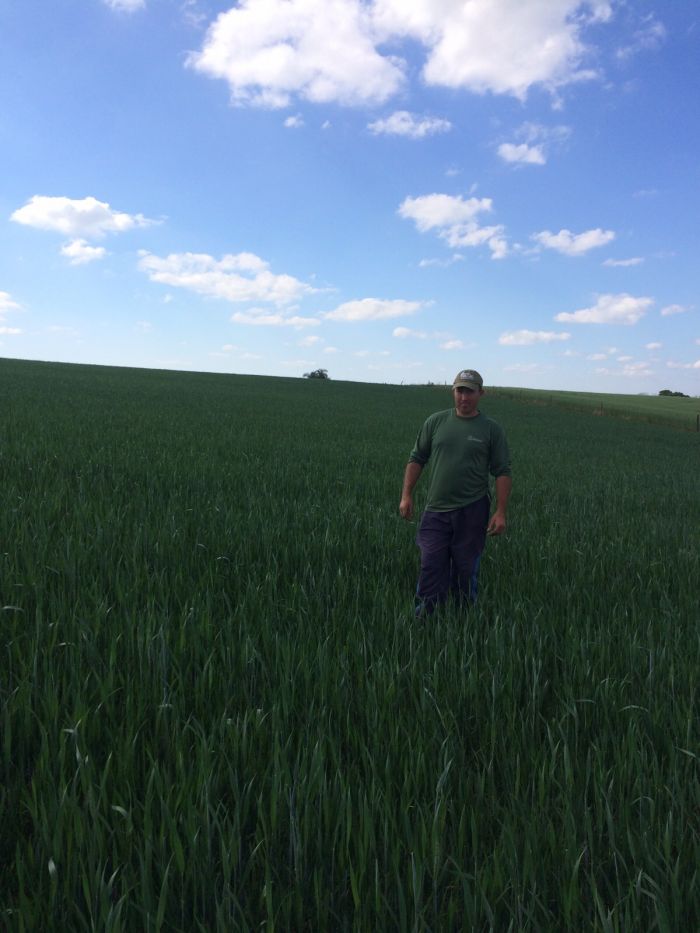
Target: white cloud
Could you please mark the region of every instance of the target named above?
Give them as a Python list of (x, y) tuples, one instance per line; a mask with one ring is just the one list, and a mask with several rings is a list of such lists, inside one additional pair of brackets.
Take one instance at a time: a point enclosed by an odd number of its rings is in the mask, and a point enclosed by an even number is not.
[(7, 326), (5, 323), (5, 317), (8, 312), (14, 312), (23, 310), (19, 304), (13, 300), (8, 292), (0, 291), (0, 335), (7, 336), (15, 336), (21, 334), (22, 330), (18, 328)]
[(316, 335), (310, 335), (298, 341), (297, 345), (303, 347), (308, 347), (313, 346), (321, 342), (321, 338)]
[(141, 333), (149, 333), (153, 331), (153, 324), (148, 321), (142, 320), (136, 322), (135, 327), (136, 330)]
[(324, 348), (322, 352), (325, 354), (334, 354), (340, 351), (337, 348), (333, 346), (328, 346)]
[(424, 302), (399, 300), (385, 300), (369, 298), (345, 302), (332, 311), (325, 313), (324, 318), (331, 320), (353, 322), (396, 318), (415, 314), (424, 306)]
[(633, 257), (631, 258), (618, 260), (612, 259), (607, 259), (603, 262), (603, 266), (607, 267), (618, 268), (616, 267), (624, 268), (631, 267), (642, 264), (645, 261), (640, 257)]
[(392, 336), (401, 339), (411, 338), (420, 339), (426, 339), (428, 335), (426, 332), (413, 330), (405, 327), (397, 327), (392, 332)]
[(453, 339), (445, 342), (439, 345), (439, 348), (447, 351), (464, 349), (464, 344), (462, 340), (457, 339)]
[(590, 250), (603, 246), (615, 239), (615, 233), (598, 228), (575, 234), (565, 228), (554, 234), (547, 230), (531, 235), (533, 239), (543, 247), (555, 250), (565, 255), (573, 257), (583, 255)]
[(503, 258), (507, 253), (508, 248), (504, 235), (504, 228), (500, 225), (481, 227), (477, 218), (482, 213), (492, 211), (492, 200), (488, 198), (470, 198), (465, 200), (462, 196), (454, 196), (434, 193), (429, 195), (405, 198), (397, 211), (402, 218), (413, 220), (419, 232), (427, 232), (433, 230), (453, 248), (474, 247), (487, 244), (492, 252), (492, 259)]
[(233, 323), (260, 326), (282, 327), (287, 326), (298, 329), (302, 328), (320, 326), (320, 321), (316, 318), (307, 318), (296, 315), (287, 315), (281, 312), (273, 313), (258, 309), (247, 312), (235, 312), (230, 319)]
[(634, 379), (640, 377), (647, 377), (655, 375), (650, 368), (648, 363), (630, 363), (620, 369), (611, 369), (606, 366), (600, 366), (594, 371), (596, 376), (623, 376), (630, 379)]
[(229, 82), (232, 103), (271, 107), (287, 107), (295, 97), (318, 103), (363, 104), (384, 102), (404, 88), (406, 65), (400, 56), (403, 41), (424, 51), (421, 79), (428, 84), (480, 93), (508, 94), (523, 100), (531, 88), (539, 85), (552, 91), (567, 84), (596, 77), (595, 71), (584, 66), (588, 51), (582, 35), (589, 22), (605, 22), (612, 14), (609, 0), (558, 0), (550, 2), (520, 3), (510, 0), (439, 0), (241, 0), (236, 6), (220, 14), (210, 27), (200, 51), (189, 56), (188, 64), (202, 73)]
[(518, 164), (529, 164), (542, 165), (546, 164), (548, 150), (553, 146), (561, 146), (571, 135), (570, 127), (562, 125), (548, 127), (540, 124), (527, 121), (515, 130), (514, 134), (517, 143), (508, 142), (502, 143), (498, 148), (498, 155), (506, 162)]
[(645, 348), (651, 351), (657, 350), (662, 348), (663, 344), (659, 342), (652, 342), (645, 345)]
[(132, 12), (145, 7), (145, 0), (102, 0), (106, 5), (112, 9), (119, 12)]
[(272, 273), (265, 261), (251, 253), (227, 254), (219, 260), (205, 254), (185, 253), (159, 257), (142, 250), (138, 266), (155, 282), (188, 290), (204, 296), (217, 298), (232, 302), (262, 301), (278, 305), (285, 305), (315, 291), (312, 287), (289, 275)]
[(504, 143), (498, 147), (498, 155), (505, 161), (511, 163), (533, 164), (542, 165), (546, 164), (546, 158), (543, 150), (541, 146), (531, 146), (525, 143), (520, 144)]
[(17, 302), (13, 300), (8, 292), (0, 291), (0, 319), (2, 319), (3, 315), (9, 311), (21, 310), (21, 306)]
[(622, 376), (626, 378), (649, 377), (655, 374), (646, 361), (641, 361), (637, 362), (625, 362), (621, 369), (612, 369), (605, 367), (596, 368), (595, 373), (599, 375), (614, 376)]
[(423, 259), (419, 261), (419, 268), (426, 268), (433, 267), (446, 268), (458, 262), (464, 261), (464, 256), (460, 254), (453, 254), (452, 256), (446, 259)]
[(525, 346), (540, 343), (548, 343), (569, 340), (571, 335), (566, 332), (536, 331), (524, 329), (519, 331), (504, 332), (499, 338), (499, 344), (513, 346)]
[(581, 33), (587, 22), (607, 20), (611, 14), (611, 4), (607, 2), (560, 0), (556, 2), (521, 3), (514, 0), (495, 0), (465, 3), (461, 0), (374, 0), (375, 24), (383, 29), (386, 39), (402, 36), (419, 41), (426, 47), (427, 57), (422, 76), (428, 84), (467, 89), (479, 93), (489, 92), (508, 94), (524, 99), (532, 85), (542, 85), (551, 89), (593, 76), (593, 72), (582, 67), (586, 52)]
[(648, 362), (644, 361), (638, 362), (625, 362), (625, 365), (623, 366), (622, 375), (630, 378), (638, 376), (650, 376), (654, 373), (650, 368)]
[(382, 103), (400, 90), (404, 82), (403, 66), (394, 58), (381, 55), (376, 48), (366, 7), (357, 0), (242, 0), (237, 6), (220, 14), (208, 30), (201, 51), (188, 57), (190, 66), (211, 77), (227, 80), (230, 88), (232, 104), (277, 108), (288, 106), (295, 96), (316, 103), (366, 104)]
[(692, 363), (685, 363), (670, 361), (666, 364), (668, 368), (679, 369), (700, 369), (700, 359), (699, 359)]
[(75, 239), (64, 245), (61, 249), (61, 254), (69, 259), (71, 265), (79, 265), (103, 259), (107, 253), (105, 247), (95, 247), (91, 246), (83, 239)]
[(624, 61), (641, 52), (648, 51), (654, 51), (662, 45), (666, 38), (667, 32), (665, 26), (654, 18), (653, 14), (648, 14), (641, 26), (634, 34), (630, 44), (617, 50), (616, 55), (618, 59)]
[(473, 222), (478, 214), (492, 211), (492, 199), (470, 197), (467, 201), (461, 196), (435, 194), (406, 198), (399, 207), (400, 216), (414, 221), (419, 231), (424, 232), (437, 228), (441, 230), (449, 230), (462, 227)]
[(295, 129), (304, 127), (304, 120), (300, 114), (296, 114), (285, 119), (284, 124), (285, 127)]
[(92, 196), (81, 199), (35, 195), (22, 207), (13, 212), (10, 219), (18, 223), (38, 229), (58, 232), (64, 235), (76, 238), (98, 238), (110, 233), (119, 233), (151, 225), (156, 222), (146, 218), (141, 214), (132, 215), (112, 210), (108, 203), (99, 201)]
[(448, 120), (435, 117), (417, 117), (407, 111), (403, 110), (395, 112), (386, 119), (380, 119), (368, 124), (368, 129), (376, 135), (393, 135), (404, 136), (414, 139), (421, 139), (431, 135), (447, 132), (452, 129), (452, 125)]
[(688, 312), (690, 309), (689, 307), (678, 304), (671, 304), (661, 309), (660, 314), (663, 316), (671, 316)]
[(570, 322), (580, 324), (614, 324), (633, 325), (639, 321), (653, 303), (653, 299), (646, 297), (635, 297), (625, 293), (619, 294), (605, 294), (598, 296), (595, 306), (578, 310), (574, 312), (564, 312), (555, 316), (555, 320), (561, 322)]
[(594, 353), (587, 356), (586, 359), (592, 361), (602, 361), (608, 359), (608, 354), (600, 352), (598, 353)]

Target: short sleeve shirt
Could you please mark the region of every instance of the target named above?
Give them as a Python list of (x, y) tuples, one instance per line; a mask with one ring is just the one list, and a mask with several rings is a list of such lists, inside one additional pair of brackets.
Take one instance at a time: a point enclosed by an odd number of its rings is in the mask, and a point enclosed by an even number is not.
[(489, 476), (511, 476), (510, 456), (505, 433), (499, 424), (481, 413), (472, 418), (461, 418), (452, 408), (429, 416), (419, 432), (409, 460), (425, 466), (429, 461), (431, 470), (425, 509), (432, 511), (448, 511), (463, 507), (488, 495)]

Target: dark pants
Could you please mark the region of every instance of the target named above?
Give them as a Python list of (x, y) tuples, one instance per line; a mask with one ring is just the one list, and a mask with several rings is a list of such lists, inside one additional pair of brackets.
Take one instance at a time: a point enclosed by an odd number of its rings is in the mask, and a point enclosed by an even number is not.
[(416, 615), (429, 614), (451, 594), (461, 603), (475, 603), (477, 598), (479, 565), (485, 543), (490, 504), (487, 496), (460, 509), (444, 512), (424, 511), (416, 538), (421, 557), (420, 572), (416, 595)]

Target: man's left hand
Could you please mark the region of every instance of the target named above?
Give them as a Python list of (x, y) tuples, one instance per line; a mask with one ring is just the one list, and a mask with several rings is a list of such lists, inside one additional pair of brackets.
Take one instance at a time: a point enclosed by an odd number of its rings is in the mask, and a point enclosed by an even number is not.
[(491, 536), (503, 534), (506, 529), (506, 522), (504, 514), (496, 510), (492, 516), (487, 527), (487, 535)]

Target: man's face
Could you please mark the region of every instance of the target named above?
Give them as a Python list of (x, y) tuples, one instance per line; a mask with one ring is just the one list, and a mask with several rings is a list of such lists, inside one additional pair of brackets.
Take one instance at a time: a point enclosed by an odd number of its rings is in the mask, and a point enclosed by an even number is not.
[(483, 389), (479, 390), (464, 386), (453, 387), (452, 393), (454, 400), (456, 412), (458, 416), (467, 418), (474, 417), (478, 412), (478, 406), (480, 399), (483, 394)]

